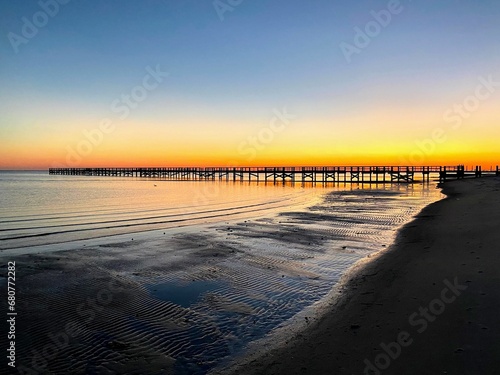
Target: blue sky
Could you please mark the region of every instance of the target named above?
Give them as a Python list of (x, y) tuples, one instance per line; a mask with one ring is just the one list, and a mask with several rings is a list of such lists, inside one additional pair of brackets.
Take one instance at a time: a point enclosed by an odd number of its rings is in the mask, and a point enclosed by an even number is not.
[[(0, 77), (2, 84), (0, 91), (0, 128), (4, 137), (16, 138), (5, 129), (15, 125), (26, 128), (41, 117), (47, 118), (42, 127), (66, 120), (70, 128), (77, 113), (90, 121), (106, 115), (112, 100), (138, 83), (144, 74), (145, 67), (159, 65), (170, 74), (169, 78), (134, 115), (136, 120), (163, 122), (164, 126), (179, 131), (174, 119), (199, 113), (197, 122), (200, 129), (220, 120), (237, 122), (239, 127), (252, 129), (252, 122), (265, 121), (273, 107), (288, 106), (304, 119), (303, 131), (307, 132), (307, 125), (331, 121), (372, 111), (374, 107), (393, 107), (411, 111), (439, 103), (438, 111), (467, 94), (477, 81), (477, 76), (499, 73), (500, 51), (499, 37), (500, 1), (401, 1), (402, 12), (392, 16), (391, 22), (348, 64), (339, 45), (343, 42), (353, 43), (356, 27), (363, 29), (373, 18), (371, 12), (387, 9), (388, 1), (353, 1), (244, 0), (220, 20), (212, 0), (161, 1), (73, 0), (60, 7), (59, 11), (27, 44), (20, 45), (16, 54), (8, 38), (10, 31), (22, 36), (23, 16), (30, 20), (41, 8), (37, 1), (3, 2), (1, 6)], [(317, 138), (323, 136), (318, 126)], [(212, 119), (204, 125), (203, 118)]]

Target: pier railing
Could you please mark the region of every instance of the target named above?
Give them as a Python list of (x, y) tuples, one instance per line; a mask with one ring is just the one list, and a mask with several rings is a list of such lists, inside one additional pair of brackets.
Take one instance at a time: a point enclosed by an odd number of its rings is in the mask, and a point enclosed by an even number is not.
[(466, 168), (463, 164), (457, 166), (331, 166), (309, 167), (173, 167), (156, 168), (144, 167), (120, 168), (49, 168), (49, 174), (58, 175), (97, 176), (135, 177), (146, 178), (160, 178), (170, 180), (195, 181), (220, 180), (235, 181), (292, 182), (301, 182), (326, 183), (330, 182), (369, 183), (410, 183), (435, 179), (443, 182), (450, 179), (475, 178), (490, 175), (500, 176), (499, 166), (493, 169), (484, 172), (480, 166)]

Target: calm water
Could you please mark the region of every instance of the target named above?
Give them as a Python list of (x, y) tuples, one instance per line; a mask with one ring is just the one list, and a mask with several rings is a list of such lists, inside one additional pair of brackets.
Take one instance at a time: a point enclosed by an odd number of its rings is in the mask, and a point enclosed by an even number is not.
[[(426, 205), (443, 197), (435, 185), (367, 185), (351, 184), (310, 187), (218, 182), (182, 182), (151, 179), (73, 176), (50, 176), (45, 172), (0, 172), (0, 251), (19, 264), (20, 283), (18, 290), (24, 303), (19, 320), (24, 329), (18, 336), (18, 355), (21, 363), (30, 364), (33, 349), (39, 350), (49, 343), (47, 334), (60, 332), (66, 322), (82, 322), (82, 317), (76, 307), (99, 294), (109, 280), (127, 286), (114, 300), (113, 308), (100, 309), (84, 327), (77, 346), (61, 350), (56, 358), (47, 362), (45, 369), (57, 374), (120, 372), (119, 368), (126, 365), (130, 374), (164, 374), (167, 367), (175, 374), (203, 374), (241, 354), (250, 343), (272, 333), (276, 328), (290, 323), (290, 319), (325, 298), (348, 268), (361, 259), (390, 245), (398, 228), (408, 222)], [(144, 357), (151, 355), (159, 367), (144, 367)], [(76, 251), (54, 252), (67, 249)]]
[(308, 203), (321, 194), (320, 190), (304, 189), (285, 186), (268, 186), (244, 183), (194, 182), (165, 181), (148, 179), (48, 175), (45, 171), (35, 172), (0, 172), (0, 249), (6, 249), (44, 244), (50, 244), (119, 234), (221, 221), (241, 217), (257, 216), (287, 207)]

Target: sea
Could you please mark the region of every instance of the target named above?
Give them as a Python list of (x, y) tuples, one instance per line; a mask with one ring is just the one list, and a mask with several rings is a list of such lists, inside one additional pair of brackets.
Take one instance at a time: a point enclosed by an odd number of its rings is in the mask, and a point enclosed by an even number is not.
[[(7, 280), (7, 263), (16, 262), (16, 311), (19, 315), (16, 336), (16, 365), (42, 373), (103, 374), (107, 373), (152, 374), (204, 374), (224, 366), (242, 356), (250, 346), (295, 323), (298, 316), (324, 302), (344, 274), (356, 264), (390, 247), (401, 227), (409, 222), (426, 206), (444, 197), (435, 182), (406, 184), (368, 184), (348, 183), (306, 184), (218, 181), (171, 181), (155, 178), (48, 175), (48, 171), (0, 171), (0, 279)], [(74, 335), (67, 331), (68, 322), (79, 328)], [(6, 283), (2, 283), (0, 294), (7, 295)], [(7, 301), (2, 299), (2, 309), (7, 310)], [(111, 283), (119, 288), (103, 288)]]

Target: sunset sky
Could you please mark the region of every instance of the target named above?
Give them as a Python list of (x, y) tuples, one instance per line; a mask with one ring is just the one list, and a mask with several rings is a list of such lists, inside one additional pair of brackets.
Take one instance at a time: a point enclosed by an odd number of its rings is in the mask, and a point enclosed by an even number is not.
[(487, 167), (500, 163), (500, 1), (491, 0), (352, 1), (258, 0), (92, 0), (3, 1), (0, 7), (0, 169), (43, 169), (55, 166), (81, 167), (96, 166), (397, 165), (481, 164)]

